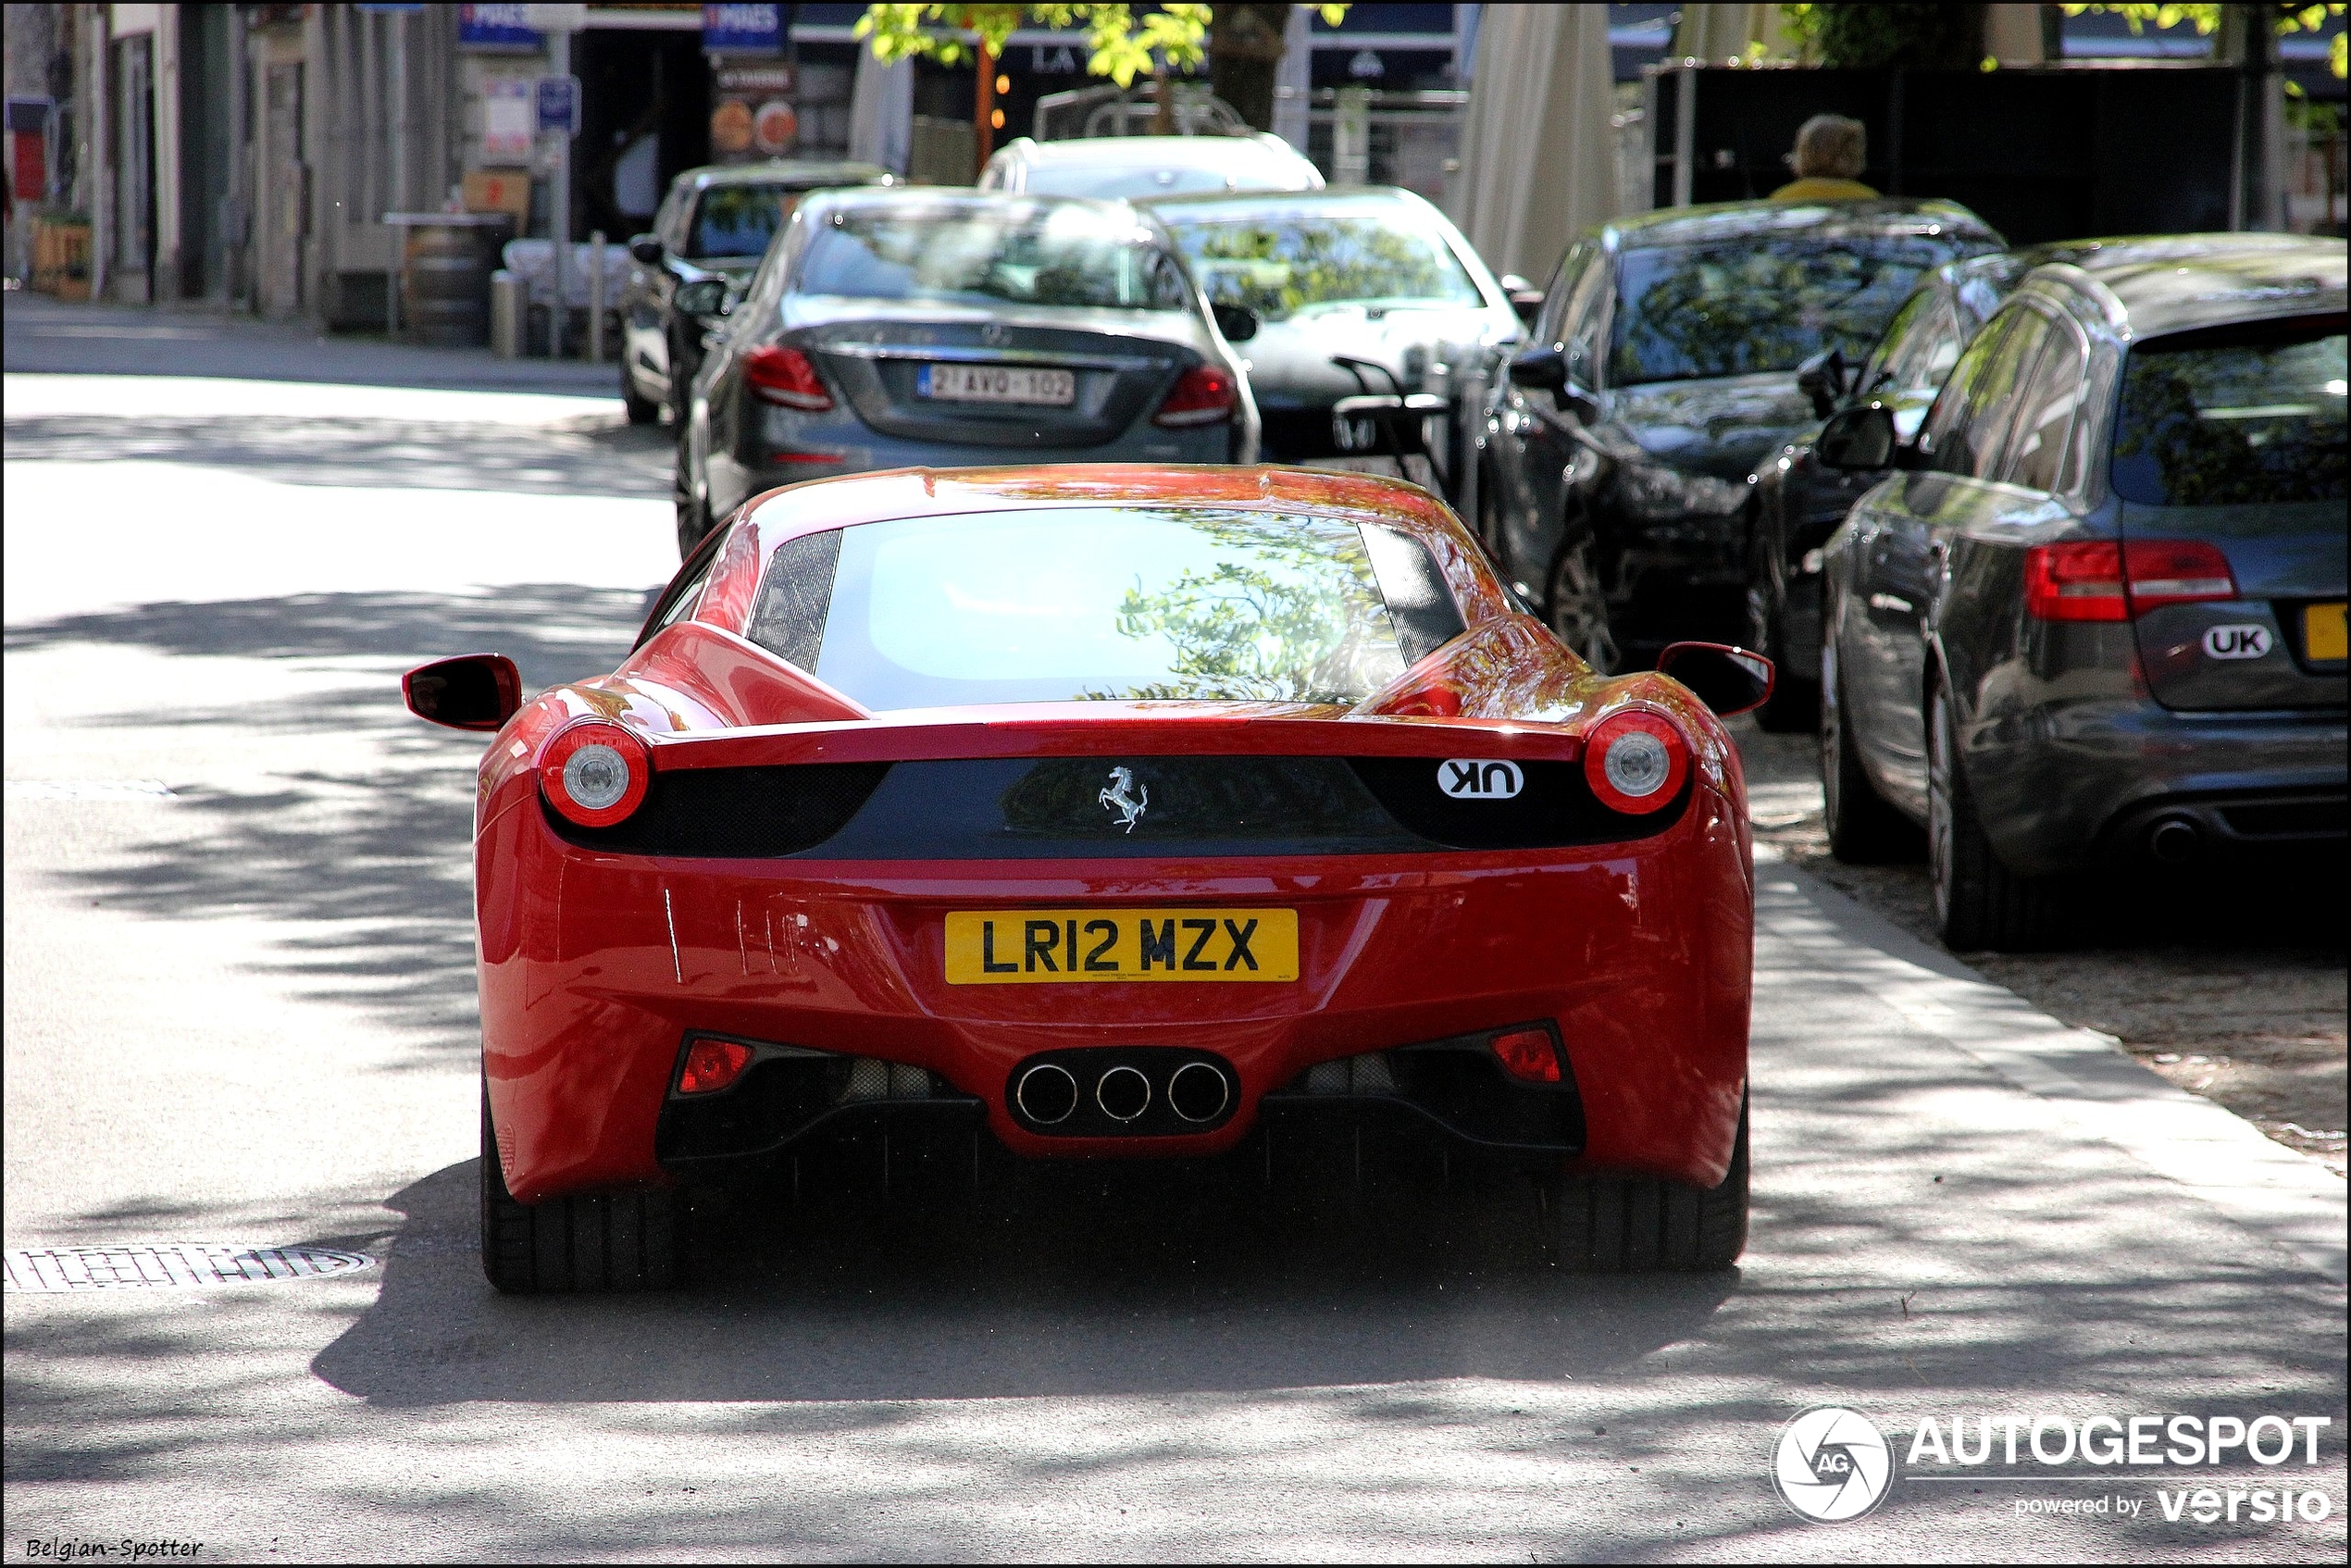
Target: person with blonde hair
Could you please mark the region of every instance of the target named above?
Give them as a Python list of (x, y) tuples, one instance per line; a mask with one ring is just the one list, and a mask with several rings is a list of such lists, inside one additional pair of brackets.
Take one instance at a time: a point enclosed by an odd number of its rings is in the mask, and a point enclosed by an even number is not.
[(1858, 179), (1866, 162), (1866, 129), (1859, 120), (1824, 113), (1808, 120), (1799, 130), (1794, 152), (1787, 159), (1797, 178), (1772, 193), (1771, 199), (1785, 201), (1825, 201), (1871, 199), (1879, 193)]

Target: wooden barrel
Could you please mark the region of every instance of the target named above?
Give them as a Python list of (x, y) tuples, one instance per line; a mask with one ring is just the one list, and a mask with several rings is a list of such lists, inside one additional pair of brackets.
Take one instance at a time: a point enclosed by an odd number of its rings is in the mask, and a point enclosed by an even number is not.
[(404, 333), (408, 342), (435, 346), (480, 346), (489, 342), (489, 304), (491, 258), (501, 229), (473, 224), (417, 223), (410, 227), (404, 255), (402, 304)]

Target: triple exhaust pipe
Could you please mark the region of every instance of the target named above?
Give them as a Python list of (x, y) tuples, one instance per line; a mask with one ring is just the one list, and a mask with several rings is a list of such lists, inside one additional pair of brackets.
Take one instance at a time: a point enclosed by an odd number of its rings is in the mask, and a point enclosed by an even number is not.
[[(1231, 1101), (1231, 1087), (1225, 1074), (1205, 1061), (1193, 1060), (1176, 1066), (1162, 1086), (1155, 1087), (1151, 1076), (1139, 1067), (1120, 1062), (1095, 1075), (1090, 1097), (1102, 1114), (1122, 1127), (1137, 1123), (1149, 1112), (1159, 1095), (1176, 1117), (1187, 1124), (1203, 1125), (1220, 1118)], [(1067, 1121), (1078, 1109), (1086, 1093), (1077, 1075), (1060, 1063), (1044, 1061), (1023, 1070), (1014, 1087), (1014, 1103), (1026, 1119), (1040, 1126), (1054, 1126)]]

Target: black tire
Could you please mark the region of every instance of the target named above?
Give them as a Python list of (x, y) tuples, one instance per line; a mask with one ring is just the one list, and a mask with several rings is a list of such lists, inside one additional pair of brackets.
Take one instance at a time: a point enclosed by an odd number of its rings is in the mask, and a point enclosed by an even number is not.
[(677, 425), (677, 442), (673, 471), (673, 497), (678, 541), (681, 562), (709, 530), (711, 523), (706, 507), (698, 496), (692, 482), (689, 447), (689, 427), (682, 416)]
[(1776, 674), (1773, 691), (1765, 703), (1753, 711), (1760, 728), (1771, 733), (1804, 733), (1816, 729), (1820, 722), (1820, 686), (1811, 673), (1794, 668), (1787, 656), (1775, 602), (1759, 571), (1751, 578), (1748, 596), (1748, 646), (1763, 653), (1773, 661)]
[(1939, 936), (1953, 951), (2029, 951), (2049, 945), (2059, 925), (2063, 902), (2060, 884), (2052, 879), (2020, 877), (2002, 864), (1984, 833), (1956, 747), (1955, 722), (1945, 692), (1939, 682), (1930, 694), (1927, 720), (1929, 803), (1928, 853), (1933, 907)]
[(620, 373), (621, 395), (628, 421), (632, 426), (643, 426), (658, 423), (663, 411), (663, 404), (643, 398), (637, 390), (632, 371), (628, 363), (628, 349), (624, 340)]
[(1653, 1177), (1568, 1177), (1555, 1183), (1548, 1197), (1561, 1266), (1584, 1272), (1614, 1273), (1710, 1271), (1730, 1267), (1743, 1252), (1748, 1236), (1749, 1210), (1749, 1143), (1748, 1109), (1743, 1100), (1735, 1143), (1728, 1170), (1718, 1186), (1707, 1189)]
[(1817, 727), (1824, 803), (1824, 824), (1831, 853), (1841, 862), (1861, 865), (1909, 858), (1918, 852), (1918, 828), (1879, 795), (1862, 765), (1844, 718), (1848, 708), (1829, 627), (1824, 618), (1822, 659), (1818, 691), (1821, 696)]
[(1568, 539), (1553, 566), (1546, 594), (1546, 617), (1556, 636), (1601, 675), (1617, 672), (1622, 654), (1611, 623), (1598, 557), (1598, 543), (1589, 530), (1571, 521)]
[(556, 1199), (536, 1204), (520, 1203), (507, 1190), (484, 1089), (481, 1114), (480, 1234), (484, 1272), (492, 1287), (507, 1295), (667, 1289), (683, 1282), (686, 1203), (682, 1192), (673, 1189)]

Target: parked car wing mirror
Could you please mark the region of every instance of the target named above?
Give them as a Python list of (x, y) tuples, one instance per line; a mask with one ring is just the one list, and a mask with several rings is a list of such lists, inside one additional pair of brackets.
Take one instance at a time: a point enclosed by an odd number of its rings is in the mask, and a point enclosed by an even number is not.
[(1847, 471), (1876, 470), (1897, 467), (1902, 453), (1890, 408), (1876, 403), (1860, 406), (1845, 408), (1828, 416), (1814, 443), (1816, 459), (1825, 467)]
[(478, 653), (432, 662), (405, 673), (402, 682), (404, 699), (410, 711), (419, 717), (452, 728), (495, 732), (522, 707), (522, 684), (517, 667), (512, 659), (497, 653)]
[(660, 265), (665, 254), (661, 242), (651, 233), (643, 233), (633, 237), (628, 243), (629, 253), (638, 263), (649, 267)]
[(725, 280), (706, 277), (679, 285), (674, 296), (674, 307), (681, 314), (705, 318), (725, 316), (731, 308)]
[(1533, 286), (1524, 278), (1515, 274), (1505, 274), (1498, 280), (1507, 295), (1512, 310), (1525, 325), (1531, 328), (1541, 311), (1545, 297), (1543, 291)]
[(1773, 660), (1757, 653), (1723, 644), (1698, 641), (1681, 641), (1668, 645), (1659, 655), (1656, 669), (1680, 682), (1718, 716), (1726, 717), (1758, 708), (1769, 698), (1776, 679)]
[(1532, 390), (1560, 391), (1567, 384), (1566, 366), (1563, 352), (1557, 346), (1529, 348), (1513, 356), (1509, 363), (1509, 378), (1513, 384)]
[(1219, 330), (1228, 342), (1241, 342), (1252, 339), (1258, 332), (1261, 322), (1257, 313), (1248, 307), (1228, 304), (1216, 304), (1211, 307)]
[(1815, 417), (1824, 418), (1831, 415), (1848, 393), (1847, 369), (1840, 351), (1832, 349), (1808, 358), (1799, 365), (1796, 379), (1797, 389), (1810, 399)]

